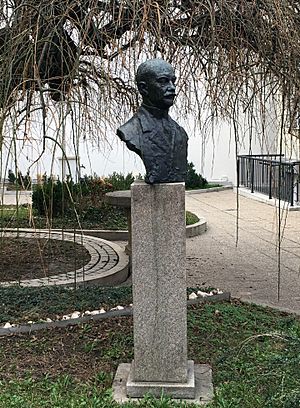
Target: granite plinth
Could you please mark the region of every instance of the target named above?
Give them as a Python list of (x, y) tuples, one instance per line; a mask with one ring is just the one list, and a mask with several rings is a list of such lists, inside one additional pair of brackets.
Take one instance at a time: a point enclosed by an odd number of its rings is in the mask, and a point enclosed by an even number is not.
[(141, 398), (146, 394), (150, 394), (156, 397), (160, 397), (162, 394), (173, 398), (188, 399), (195, 399), (195, 386), (194, 367), (194, 363), (192, 360), (187, 362), (187, 380), (185, 383), (171, 382), (137, 382), (133, 380), (133, 363), (131, 369), (128, 376), (126, 386), (126, 392), (128, 397)]
[[(194, 364), (195, 390), (195, 397), (191, 399), (180, 398), (180, 401), (183, 401), (188, 404), (193, 404), (202, 406), (210, 402), (213, 398), (213, 394), (212, 371), (210, 366), (206, 364)], [(129, 398), (127, 395), (126, 386), (131, 367), (131, 363), (121, 363), (118, 368), (113, 382), (113, 398), (116, 402), (121, 404), (130, 401), (134, 402), (139, 400), (141, 398)]]
[(132, 235), (132, 278), (134, 313), (134, 359), (131, 376), (133, 382), (140, 382), (187, 383), (188, 379), (187, 370), (186, 274), (185, 191), (184, 183), (171, 183), (150, 185), (143, 182), (135, 182), (131, 187)]

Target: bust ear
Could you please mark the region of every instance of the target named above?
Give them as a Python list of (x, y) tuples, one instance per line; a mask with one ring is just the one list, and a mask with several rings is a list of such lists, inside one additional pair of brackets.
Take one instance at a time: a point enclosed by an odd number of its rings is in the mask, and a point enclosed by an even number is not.
[(140, 93), (143, 97), (148, 95), (148, 87), (146, 82), (144, 81), (140, 81), (138, 84), (138, 89)]

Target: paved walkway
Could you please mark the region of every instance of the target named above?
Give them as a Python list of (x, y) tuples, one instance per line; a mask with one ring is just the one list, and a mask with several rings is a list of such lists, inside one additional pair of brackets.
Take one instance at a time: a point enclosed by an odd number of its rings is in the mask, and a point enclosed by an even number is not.
[(0, 205), (16, 205), (17, 203), (20, 204), (18, 205), (31, 203), (32, 192), (30, 191), (9, 191), (5, 188), (4, 192), (2, 187), (0, 187)]
[[(286, 309), (300, 314), (300, 211), (290, 212), (282, 211), (281, 244), (280, 300), (277, 302), (278, 268), (278, 209), (268, 205), (249, 198), (239, 196), (239, 219), (237, 219), (237, 194), (231, 190), (199, 194), (188, 194), (186, 200), (186, 208), (206, 218), (208, 225), (208, 231), (203, 235), (187, 240), (187, 258), (188, 286), (201, 285), (217, 287), (231, 292), (233, 296), (256, 302)], [(238, 223), (238, 242), (236, 247), (237, 221)]]

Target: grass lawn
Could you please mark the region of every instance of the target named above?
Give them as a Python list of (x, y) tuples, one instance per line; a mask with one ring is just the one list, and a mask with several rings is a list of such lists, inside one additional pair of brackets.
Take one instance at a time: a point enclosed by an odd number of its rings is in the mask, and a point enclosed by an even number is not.
[[(195, 363), (210, 363), (213, 368), (213, 378), (215, 390), (215, 399), (207, 408), (300, 408), (300, 322), (298, 317), (234, 301), (221, 303), (190, 306), (188, 312), (188, 328), (189, 358), (194, 359)], [(130, 362), (133, 356), (132, 317), (119, 317), (82, 325), (72, 326), (66, 329), (46, 330), (24, 335), (14, 335), (0, 339), (0, 407), (45, 408), (97, 407), (114, 408), (120, 406), (111, 401), (111, 383), (119, 362)], [(122, 406), (129, 408), (137, 406), (151, 408), (185, 407), (185, 405), (163, 398), (157, 401), (148, 397), (137, 405), (129, 403)], [(122, 288), (119, 293), (116, 288), (112, 292), (108, 289), (106, 302), (121, 304), (123, 300), (131, 300), (130, 288)], [(69, 297), (75, 297), (70, 290)], [(102, 292), (103, 302), (106, 296)], [(52, 303), (57, 302), (54, 296)], [(90, 296), (96, 296), (96, 292)]]

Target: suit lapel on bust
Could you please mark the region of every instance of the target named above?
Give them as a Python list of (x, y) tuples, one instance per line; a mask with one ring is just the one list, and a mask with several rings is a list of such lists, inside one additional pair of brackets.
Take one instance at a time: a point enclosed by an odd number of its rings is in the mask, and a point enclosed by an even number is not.
[[(142, 130), (143, 134), (143, 141), (146, 145), (150, 146), (160, 145), (160, 141), (158, 136), (157, 135), (159, 131), (156, 121), (145, 109), (141, 107), (138, 113), (138, 116)], [(150, 141), (150, 145), (149, 144)]]
[[(157, 146), (162, 152), (167, 151), (174, 148), (175, 139), (176, 135), (176, 128), (173, 126), (169, 126), (169, 131), (165, 134), (162, 133), (163, 128), (162, 123), (158, 126), (159, 119), (155, 119), (144, 107), (140, 107), (138, 113), (138, 117), (142, 129), (144, 142), (147, 140), (147, 144), (149, 141), (153, 146)], [(169, 125), (173, 124), (173, 119), (169, 118), (170, 121)]]
[(143, 133), (148, 132), (152, 132), (154, 129), (155, 131), (155, 123), (152, 117), (147, 111), (147, 110), (142, 107), (141, 106), (138, 112), (138, 116), (141, 126)]

